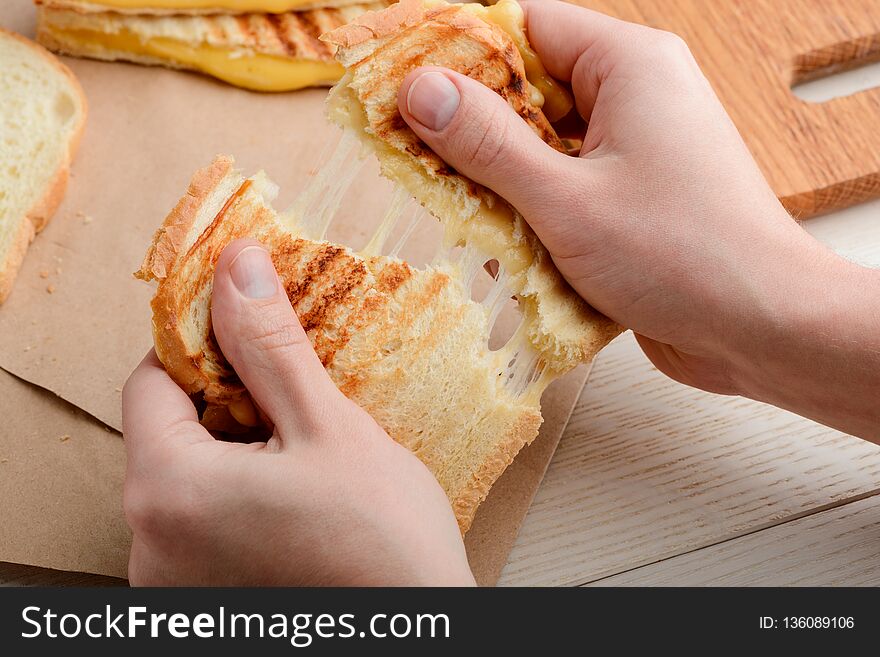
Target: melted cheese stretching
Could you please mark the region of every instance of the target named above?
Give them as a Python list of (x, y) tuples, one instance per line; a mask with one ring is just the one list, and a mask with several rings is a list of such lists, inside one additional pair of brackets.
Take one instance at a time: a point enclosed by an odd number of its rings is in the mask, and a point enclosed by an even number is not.
[(525, 32), (525, 21), (522, 9), (515, 0), (500, 0), (497, 4), (487, 7), (475, 3), (463, 5), (465, 8), (484, 20), (495, 24), (507, 33), (514, 42), (523, 60), (527, 79), (532, 86), (532, 103), (541, 108), (549, 121), (554, 122), (566, 116), (573, 107), (573, 101), (568, 91), (549, 75), (535, 52), (528, 43)]
[(252, 90), (271, 92), (289, 91), (324, 83), (331, 83), (340, 78), (345, 69), (337, 63), (295, 59), (257, 53), (253, 54), (201, 44), (195, 46), (169, 38), (154, 38), (143, 40), (131, 32), (122, 32), (110, 34), (89, 30), (53, 30), (63, 35), (62, 40), (73, 39), (82, 43), (98, 44), (109, 50), (162, 59), (181, 67), (200, 71), (237, 86)]
[(316, 5), (316, 0), (87, 0), (91, 4), (120, 9), (170, 9), (179, 10), (212, 9), (241, 12), (256, 12), (279, 13), (297, 9), (307, 5), (312, 6)]

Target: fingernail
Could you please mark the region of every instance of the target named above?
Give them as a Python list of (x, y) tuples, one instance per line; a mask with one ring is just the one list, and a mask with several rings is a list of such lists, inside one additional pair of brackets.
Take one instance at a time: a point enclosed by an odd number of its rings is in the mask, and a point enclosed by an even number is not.
[(273, 296), (277, 290), (277, 278), (273, 264), (266, 249), (256, 246), (249, 246), (241, 250), (230, 265), (230, 275), (236, 288), (246, 297), (254, 299), (268, 298)]
[(444, 74), (437, 72), (427, 72), (422, 74), (413, 81), (408, 90), (406, 102), (408, 112), (417, 120), (425, 126), (435, 131), (444, 129), (452, 119), (460, 105), (460, 94), (457, 88)]

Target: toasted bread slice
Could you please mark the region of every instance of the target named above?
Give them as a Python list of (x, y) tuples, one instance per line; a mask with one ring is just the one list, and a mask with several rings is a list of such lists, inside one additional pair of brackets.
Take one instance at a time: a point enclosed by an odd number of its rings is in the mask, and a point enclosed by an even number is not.
[(318, 40), (319, 34), (342, 25), (367, 10), (384, 7), (386, 2), (379, 0), (366, 4), (354, 4), (336, 9), (318, 9), (280, 14), (204, 15), (161, 16), (123, 14), (112, 12), (83, 12), (47, 5), (40, 9), (37, 38), (40, 43), (55, 52), (110, 61), (123, 61), (197, 71), (247, 89), (272, 92), (289, 91), (310, 86), (330, 86), (341, 76), (343, 69), (333, 58), (333, 47)]
[(16, 34), (0, 29), (0, 144), (0, 232), (0, 304), (8, 297), (28, 246), (35, 236), (46, 224), (63, 198), (67, 183), (69, 167), (83, 131), (87, 112), (86, 98), (76, 78), (56, 57), (35, 43)]
[[(444, 225), (447, 241), (479, 247), (488, 259), (496, 259), (511, 277), (511, 287), (525, 316), (530, 339), (549, 367), (561, 373), (592, 359), (596, 352), (620, 332), (621, 328), (586, 304), (561, 277), (549, 255), (517, 210), (498, 195), (451, 169), (413, 133), (399, 114), (396, 95), (406, 74), (422, 65), (444, 66), (477, 79), (503, 97), (533, 130), (552, 147), (563, 151), (562, 143), (537, 104), (545, 98), (528, 82), (519, 43), (526, 44), (521, 8), (512, 0), (503, 0), (491, 8), (474, 5), (447, 4), (441, 0), (405, 0), (386, 9), (367, 13), (321, 38), (337, 47), (336, 57), (346, 68), (346, 74), (331, 91), (327, 106), (330, 118), (359, 137), (377, 155), (384, 175), (402, 186)], [(504, 16), (504, 30), (492, 18)], [(547, 74), (535, 69), (535, 83)]]
[(252, 13), (284, 13), (290, 11), (303, 11), (320, 8), (340, 7), (358, 3), (359, 0), (33, 0), (38, 5), (76, 10), (81, 13), (92, 12), (111, 12), (144, 15), (187, 15), (227, 13), (231, 14)]
[(214, 269), (222, 249), (235, 238), (254, 237), (266, 245), (296, 311), (322, 363), (341, 391), (368, 411), (395, 440), (412, 450), (429, 468), (447, 492), (462, 531), (467, 531), (479, 503), (519, 450), (536, 436), (541, 420), (538, 399), (553, 375), (535, 372), (533, 352), (522, 335), (513, 337), (504, 348), (491, 352), (487, 344), (493, 313), (490, 304), (472, 301), (468, 281), (474, 275), (466, 257), (416, 269), (395, 257), (356, 253), (343, 246), (305, 237), (307, 226), (290, 216), (279, 216), (270, 206), (277, 189), (262, 173), (247, 179), (233, 169), (232, 159), (220, 156), (207, 168), (196, 173), (187, 192), (159, 229), (137, 277), (160, 282), (152, 303), (154, 340), (159, 357), (173, 378), (189, 393), (202, 393), (212, 415), (222, 408), (239, 408), (248, 395), (216, 345), (211, 328), (209, 306)]

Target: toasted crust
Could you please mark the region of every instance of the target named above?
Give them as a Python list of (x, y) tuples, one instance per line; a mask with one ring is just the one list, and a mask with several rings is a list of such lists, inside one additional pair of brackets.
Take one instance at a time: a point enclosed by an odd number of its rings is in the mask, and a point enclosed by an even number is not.
[(4, 302), (11, 292), (17, 274), (29, 245), (34, 238), (35, 233), (33, 225), (30, 221), (25, 220), (20, 223), (16, 234), (13, 238), (6, 256), (0, 263), (0, 305)]
[(69, 170), (83, 134), (88, 112), (88, 103), (84, 92), (77, 78), (57, 57), (40, 45), (16, 33), (0, 28), (0, 38), (11, 38), (26, 46), (47, 62), (67, 79), (69, 87), (77, 97), (81, 110), (79, 118), (70, 133), (67, 150), (54, 175), (47, 185), (45, 191), (27, 212), (4, 259), (0, 264), (0, 305), (4, 302), (10, 293), (15, 279), (29, 245), (34, 238), (48, 223), (63, 199), (69, 177)]
[(134, 277), (147, 281), (162, 281), (168, 276), (176, 261), (181, 257), (187, 237), (192, 231), (198, 211), (208, 197), (233, 170), (234, 160), (229, 156), (217, 155), (208, 167), (198, 170), (190, 181), (186, 193), (171, 211), (155, 234), (140, 269), (134, 273)]
[(405, 0), (386, 9), (367, 13), (321, 38), (338, 47), (336, 57), (348, 70), (331, 92), (328, 104), (330, 118), (349, 129), (374, 150), (386, 176), (404, 187), (445, 226), (448, 243), (473, 243), (490, 259), (496, 259), (514, 274), (511, 287), (520, 302), (533, 344), (551, 368), (561, 373), (591, 358), (623, 328), (589, 306), (563, 279), (546, 250), (517, 210), (490, 190), (455, 171), (415, 135), (399, 114), (396, 94), (406, 74), (422, 65), (442, 65), (474, 78), (500, 95), (548, 145), (563, 152), (563, 146), (549, 122), (532, 100), (520, 53), (511, 37), (495, 24), (486, 22), (472, 6), (448, 4), (439, 0)]
[[(187, 240), (193, 235), (193, 228), (199, 213), (208, 198), (217, 191), (221, 182), (233, 172), (233, 161), (230, 156), (216, 156), (210, 166), (195, 172), (186, 192), (169, 214), (154, 236), (140, 269), (134, 273), (134, 277), (147, 281), (159, 281), (160, 285), (152, 301), (154, 342), (157, 354), (176, 382), (189, 394), (217, 389), (219, 381), (212, 381), (211, 373), (202, 369), (202, 361), (186, 342), (178, 324), (181, 288), (173, 285), (161, 285), (171, 274), (175, 266), (186, 254)], [(218, 399), (239, 397), (244, 388), (239, 384), (229, 388), (225, 393), (215, 393)]]

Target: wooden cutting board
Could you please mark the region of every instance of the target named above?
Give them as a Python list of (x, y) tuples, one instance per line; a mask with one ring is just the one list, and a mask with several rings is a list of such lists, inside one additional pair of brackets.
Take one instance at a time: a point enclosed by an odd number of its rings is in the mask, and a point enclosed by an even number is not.
[(575, 0), (576, 3), (628, 20), (672, 31), (684, 38), (734, 120), (779, 198), (796, 217), (803, 218), (880, 196), (880, 87), (818, 104), (804, 102), (791, 92), (792, 85), (840, 70), (880, 60), (880, 2), (876, 0)]

